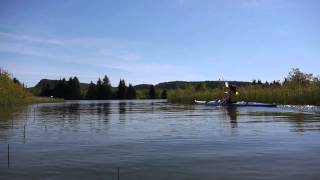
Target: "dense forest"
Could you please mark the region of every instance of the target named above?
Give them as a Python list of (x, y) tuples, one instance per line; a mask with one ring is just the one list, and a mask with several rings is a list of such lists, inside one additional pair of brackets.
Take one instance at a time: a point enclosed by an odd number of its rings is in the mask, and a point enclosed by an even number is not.
[(148, 91), (141, 92), (140, 94), (143, 94), (143, 96), (137, 96), (137, 92), (135, 88), (132, 84), (126, 85), (125, 80), (121, 79), (120, 80), (117, 88), (113, 88), (108, 77), (105, 75), (103, 79), (99, 78), (95, 84), (91, 81), (87, 88), (82, 90), (80, 83), (77, 77), (71, 77), (67, 80), (64, 78), (53, 82), (47, 81), (49, 83), (43, 83), (39, 94), (40, 96), (61, 98), (70, 100), (79, 99), (97, 100), (120, 99), (135, 99), (140, 98), (156, 99), (160, 98), (167, 99), (167, 91), (164, 89), (160, 92), (157, 91), (154, 85), (148, 85)]

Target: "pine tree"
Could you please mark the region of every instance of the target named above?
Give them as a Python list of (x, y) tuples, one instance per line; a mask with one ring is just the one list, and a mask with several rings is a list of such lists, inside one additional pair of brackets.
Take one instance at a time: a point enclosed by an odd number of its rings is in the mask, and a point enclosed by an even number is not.
[(45, 97), (51, 96), (50, 87), (48, 83), (47, 83), (43, 85), (41, 89), (40, 96), (47, 96)]
[(118, 84), (117, 98), (120, 99), (125, 99), (126, 97), (126, 88), (125, 81), (120, 79), (119, 86)]
[(253, 80), (252, 83), (252, 85), (256, 85), (257, 84), (256, 80)]
[(134, 87), (130, 84), (129, 84), (127, 96), (127, 99), (136, 99), (136, 91)]
[(112, 97), (112, 87), (108, 77), (105, 75), (103, 79), (102, 86), (103, 84), (103, 98), (106, 99), (111, 99)]
[(167, 99), (167, 93), (166, 89), (164, 89), (161, 94), (161, 99)]
[(87, 99), (92, 99), (90, 100), (96, 99), (96, 85), (91, 81), (87, 91), (86, 96)]
[(150, 99), (155, 99), (156, 97), (156, 93), (154, 85), (151, 85), (149, 89), (149, 93), (148, 94)]
[(258, 80), (257, 83), (258, 85), (262, 85), (262, 81), (260, 80)]
[(103, 99), (104, 93), (104, 87), (103, 87), (101, 79), (99, 78), (96, 85), (96, 98), (99, 99)]
[(81, 99), (81, 96), (80, 83), (77, 77), (73, 77), (75, 78), (71, 78), (71, 80), (69, 80), (69, 88), (70, 94), (69, 99)]
[(64, 98), (67, 99), (73, 99), (73, 95), (72, 92), (74, 88), (73, 79), (70, 77), (68, 81), (66, 81), (66, 83), (64, 91)]

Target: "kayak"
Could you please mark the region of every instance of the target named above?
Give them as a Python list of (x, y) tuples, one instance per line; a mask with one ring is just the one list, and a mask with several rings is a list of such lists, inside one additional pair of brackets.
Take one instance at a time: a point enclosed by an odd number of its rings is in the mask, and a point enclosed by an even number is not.
[(274, 104), (267, 103), (251, 102), (246, 102), (242, 101), (234, 103), (224, 103), (219, 100), (220, 101), (201, 101), (195, 100), (195, 103), (198, 104), (214, 106), (218, 106), (235, 107), (276, 107), (276, 105)]

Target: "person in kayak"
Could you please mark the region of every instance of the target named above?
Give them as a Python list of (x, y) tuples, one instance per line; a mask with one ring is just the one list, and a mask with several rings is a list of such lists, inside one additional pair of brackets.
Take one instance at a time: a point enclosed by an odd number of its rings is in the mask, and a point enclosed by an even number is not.
[(225, 103), (236, 103), (238, 98), (238, 94), (239, 94), (237, 91), (237, 87), (233, 85), (231, 85), (227, 87), (229, 88), (227, 92), (226, 91), (222, 102)]

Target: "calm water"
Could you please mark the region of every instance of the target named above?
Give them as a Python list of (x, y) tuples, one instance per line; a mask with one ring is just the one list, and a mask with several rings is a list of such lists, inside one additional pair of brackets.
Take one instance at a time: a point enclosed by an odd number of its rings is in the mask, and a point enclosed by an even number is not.
[[(288, 108), (220, 108), (201, 106), (192, 106), (171, 104), (163, 101), (68, 101), (64, 103), (34, 105), (15, 110), (14, 112), (0, 111), (0, 179), (117, 179), (117, 167), (120, 167), (120, 179), (258, 179), (320, 179), (320, 114), (301, 112)], [(10, 168), (7, 167), (7, 147), (10, 143)]]

